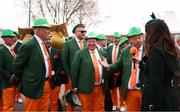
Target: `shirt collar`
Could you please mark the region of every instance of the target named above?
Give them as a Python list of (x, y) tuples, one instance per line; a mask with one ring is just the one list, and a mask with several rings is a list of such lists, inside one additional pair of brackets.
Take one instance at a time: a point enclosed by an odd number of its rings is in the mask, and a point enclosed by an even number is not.
[(142, 46), (138, 49), (141, 51), (143, 50), (143, 45), (140, 45)]
[(96, 47), (93, 51), (89, 50), (90, 53), (93, 52), (97, 53), (95, 52), (97, 52), (97, 48)]
[(34, 36), (40, 45), (41, 44), (44, 42), (40, 39), (41, 38), (36, 35), (34, 35)]
[(76, 40), (78, 44), (79, 42), (80, 41), (84, 41), (82, 40), (81, 40), (76, 37), (75, 36), (75, 40)]

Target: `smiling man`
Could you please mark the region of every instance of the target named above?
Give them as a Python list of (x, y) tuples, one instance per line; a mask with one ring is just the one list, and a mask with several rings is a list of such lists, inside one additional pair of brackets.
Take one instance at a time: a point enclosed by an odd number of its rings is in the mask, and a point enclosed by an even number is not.
[(97, 39), (96, 35), (92, 32), (90, 33), (89, 33), (86, 39), (87, 47), (88, 48), (85, 48), (76, 52), (71, 68), (72, 68), (71, 73), (72, 79), (72, 83), (74, 92), (78, 92), (80, 99), (83, 112), (84, 111), (104, 111), (104, 94), (107, 89), (105, 85), (107, 85), (107, 79), (106, 70), (100, 65), (99, 60), (101, 60), (106, 56), (105, 52), (102, 51), (97, 49), (96, 47), (97, 43)]

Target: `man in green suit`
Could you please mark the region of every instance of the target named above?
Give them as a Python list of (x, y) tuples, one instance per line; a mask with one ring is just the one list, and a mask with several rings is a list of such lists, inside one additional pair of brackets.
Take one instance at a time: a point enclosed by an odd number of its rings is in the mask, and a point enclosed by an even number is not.
[(102, 67), (98, 61), (103, 59), (103, 58), (107, 57), (105, 52), (102, 51), (97, 49), (96, 47), (97, 43), (97, 39), (95, 34), (92, 32), (91, 31), (88, 35), (87, 39), (86, 37), (87, 48), (85, 48), (76, 52), (73, 60), (71, 72), (73, 89), (75, 93), (78, 91), (79, 97), (81, 102), (82, 110), (85, 111), (104, 111), (104, 93), (106, 92), (107, 88), (107, 79), (106, 70)]
[[(2, 86), (1, 81), (2, 77), (1, 79), (1, 73), (0, 75), (0, 111), (2, 111), (3, 104), (2, 97)], [(4, 45), (2, 44), (1, 43), (1, 39), (0, 41), (0, 48)]]
[[(129, 46), (122, 50), (122, 52), (116, 64), (111, 64), (109, 67), (109, 64), (102, 62), (101, 63), (104, 67), (108, 69), (110, 68), (110, 71), (119, 70), (121, 75), (122, 75), (122, 95), (123, 99), (126, 103), (126, 104), (128, 111), (140, 111), (141, 107), (141, 90), (140, 90), (142, 79), (143, 81), (143, 75), (139, 68), (138, 67), (138, 63), (134, 62), (132, 64), (132, 59), (135, 58), (139, 60), (141, 60), (143, 53), (143, 42), (142, 33), (140, 29), (141, 28), (133, 27), (129, 30), (128, 37), (129, 37), (129, 41), (131, 44), (131, 46)], [(132, 52), (136, 51), (135, 52), (135, 53)], [(134, 54), (131, 54), (132, 53)]]
[(34, 32), (34, 36), (28, 41), (22, 44), (17, 54), (17, 56), (14, 65), (15, 76), (16, 76), (19, 83), (19, 90), (25, 97), (25, 111), (47, 111), (48, 109), (48, 103), (50, 95), (51, 90), (52, 72), (52, 68), (51, 59), (47, 48), (44, 42), (48, 39), (50, 31), (49, 29), (50, 27), (46, 19), (42, 18), (41, 18), (34, 20), (34, 24), (33, 28)]
[(14, 43), (14, 39), (15, 35), (13, 34), (12, 30), (8, 29), (6, 29), (2, 31), (2, 37), (4, 41), (4, 45), (0, 48), (0, 71), (1, 77), (2, 91), (3, 107), (3, 111), (14, 111), (15, 90), (16, 90), (15, 84), (11, 83), (10, 84), (10, 80), (14, 73), (13, 66), (14, 61), (16, 57), (15, 53), (11, 47)]
[[(69, 79), (68, 82), (65, 86), (65, 92), (71, 89), (72, 89), (71, 78), (70, 79), (71, 74), (70, 73), (71, 69), (71, 65), (75, 54), (76, 52), (77, 51), (85, 47), (86, 45), (85, 40), (84, 42), (86, 32), (85, 27), (83, 24), (79, 24), (77, 25), (73, 28), (73, 32), (75, 35), (76, 36), (72, 39), (66, 42), (63, 48), (62, 52), (62, 56), (63, 68), (65, 72), (66, 76), (67, 74)], [(68, 103), (67, 108), (66, 110), (68, 111), (72, 111), (75, 109), (70, 105)]]
[[(15, 33), (14, 41), (14, 45), (13, 45), (15, 53), (17, 54), (19, 48), (22, 44), (22, 43), (18, 38), (19, 36), (17, 32), (13, 31), (14, 35)], [(23, 102), (21, 95), (18, 91), (16, 91), (15, 100), (18, 102), (16, 103), (22, 104)]]
[[(113, 41), (112, 45), (108, 46), (106, 50), (106, 51), (108, 55), (108, 63), (112, 64), (117, 62), (117, 60), (121, 52), (121, 47), (119, 45), (120, 36), (119, 32), (113, 32), (115, 33), (111, 36), (113, 37), (112, 40)], [(111, 95), (113, 103), (113, 110), (116, 110), (118, 107), (118, 101), (119, 99), (118, 100), (117, 88), (118, 90), (117, 86), (120, 86), (120, 82), (118, 82), (119, 77), (120, 79), (119, 74), (119, 72), (117, 71), (115, 72), (110, 73), (109, 84), (108, 84), (111, 91)]]
[[(106, 53), (107, 43), (107, 36), (106, 38), (104, 34), (98, 34), (97, 37), (98, 41), (97, 39), (98, 43), (97, 41), (97, 49), (102, 51)], [(113, 104), (110, 91), (108, 88), (108, 92), (107, 90), (105, 94), (105, 98), (104, 101), (105, 99), (104, 104), (105, 102), (104, 106), (104, 110), (107, 111), (111, 111), (113, 107)], [(107, 78), (108, 80), (110, 76), (109, 73)]]

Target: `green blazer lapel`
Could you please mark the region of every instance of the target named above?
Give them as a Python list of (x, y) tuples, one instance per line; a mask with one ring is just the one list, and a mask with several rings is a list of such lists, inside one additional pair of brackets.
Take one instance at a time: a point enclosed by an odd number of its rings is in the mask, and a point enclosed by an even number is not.
[(104, 58), (100, 50), (98, 48), (97, 50), (98, 52), (101, 60)]
[(108, 63), (112, 64), (112, 53), (113, 45), (109, 46), (108, 46), (107, 50), (105, 51), (107, 51), (108, 59)]
[(122, 49), (120, 45), (119, 44), (118, 54), (117, 59), (119, 57), (121, 53), (121, 49)]
[(76, 43), (76, 38), (75, 40), (76, 36), (73, 41), (72, 39), (72, 45), (73, 49), (75, 49), (79, 50), (80, 49), (77, 42)]
[(83, 49), (85, 50), (85, 58), (86, 56), (88, 60), (89, 58), (89, 61), (92, 66), (93, 67), (94, 67), (92, 59), (88, 48)]
[(14, 59), (13, 55), (11, 53), (8, 49), (7, 47), (3, 46), (4, 48), (4, 52), (12, 59)]
[(123, 61), (122, 59), (123, 63), (123, 77), (127, 77), (126, 78), (127, 81), (130, 76), (131, 72), (132, 64), (130, 60), (131, 60), (132, 56), (130, 53), (130, 50), (131, 46), (128, 47), (122, 51), (122, 53), (123, 59), (122, 57)]
[(22, 44), (22, 43), (18, 41), (14, 48), (15, 53), (17, 53), (19, 48)]
[(35, 48), (36, 48), (38, 52), (36, 53), (38, 54), (40, 58), (40, 61), (44, 67), (45, 65), (44, 58), (39, 44), (37, 40), (36, 40), (34, 36), (33, 41), (34, 39)]
[(87, 41), (83, 40), (83, 46), (86, 47), (86, 42)]
[(109, 50), (111, 51), (109, 51), (111, 58), (111, 63), (112, 61), (112, 55), (113, 49), (113, 45), (109, 47), (111, 48)]
[(126, 57), (127, 57), (126, 63), (127, 62), (130, 64), (128, 67), (131, 67), (129, 68), (126, 69), (130, 69), (129, 70), (131, 74), (132, 63), (127, 61), (129, 61), (130, 61), (132, 57), (132, 54), (131, 56), (130, 51), (131, 45), (126, 52), (127, 52), (126, 55), (127, 53)]

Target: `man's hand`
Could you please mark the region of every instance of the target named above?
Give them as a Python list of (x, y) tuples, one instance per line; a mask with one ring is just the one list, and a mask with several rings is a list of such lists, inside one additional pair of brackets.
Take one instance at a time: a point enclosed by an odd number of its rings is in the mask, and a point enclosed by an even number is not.
[(110, 66), (108, 63), (106, 58), (101, 59), (103, 60), (99, 60), (99, 62), (105, 69), (106, 67), (107, 72), (108, 70), (109, 72)]
[(72, 91), (72, 92), (76, 94), (77, 92), (77, 88), (73, 88)]

